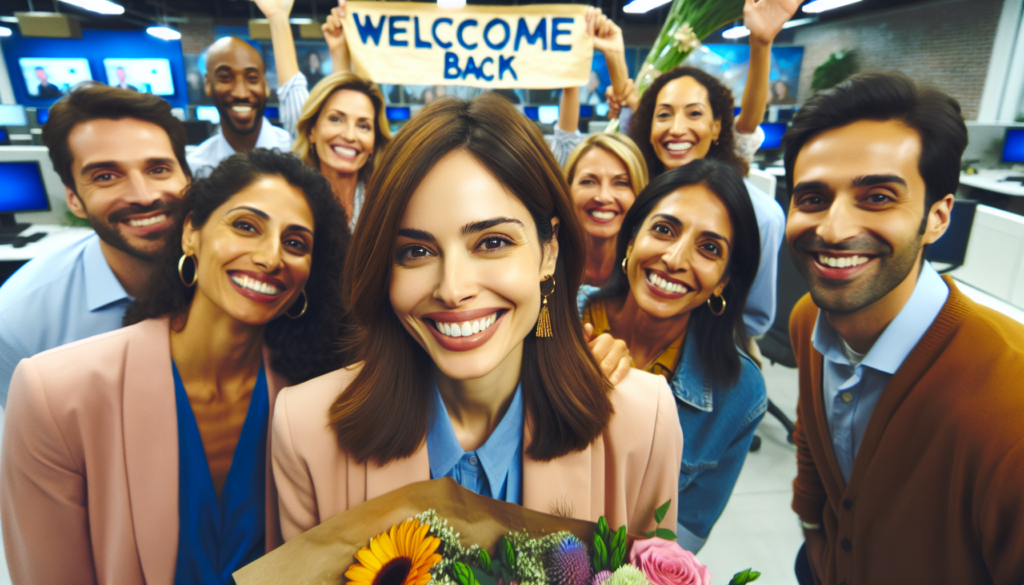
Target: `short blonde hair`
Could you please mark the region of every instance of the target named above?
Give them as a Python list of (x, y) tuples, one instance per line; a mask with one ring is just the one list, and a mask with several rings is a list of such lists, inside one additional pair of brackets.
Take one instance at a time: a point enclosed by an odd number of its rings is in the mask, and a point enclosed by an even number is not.
[(351, 71), (343, 71), (334, 73), (324, 78), (312, 88), (297, 123), (297, 137), (292, 149), (295, 154), (310, 166), (319, 171), (320, 167), (319, 158), (309, 138), (312, 128), (316, 125), (325, 103), (335, 92), (345, 89), (360, 92), (369, 98), (375, 108), (374, 137), (374, 150), (366, 164), (359, 172), (359, 180), (366, 183), (376, 166), (377, 154), (392, 140), (390, 126), (387, 118), (383, 93), (375, 83), (363, 79)]
[(603, 132), (588, 136), (569, 154), (564, 168), (564, 172), (567, 183), (571, 186), (575, 172), (575, 167), (581, 157), (592, 148), (599, 147), (617, 156), (625, 165), (629, 173), (634, 193), (638, 195), (647, 185), (649, 180), (647, 167), (641, 152), (633, 140), (624, 134)]

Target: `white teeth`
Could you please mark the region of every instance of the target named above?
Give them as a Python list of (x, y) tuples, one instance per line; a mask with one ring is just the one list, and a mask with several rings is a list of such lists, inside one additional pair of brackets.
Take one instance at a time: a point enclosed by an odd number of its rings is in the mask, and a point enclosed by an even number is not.
[(655, 286), (670, 293), (686, 293), (687, 288), (677, 283), (670, 282), (660, 277), (652, 272), (648, 276), (648, 281)]
[(435, 322), (435, 328), (441, 333), (446, 336), (453, 337), (467, 337), (481, 332), (487, 329), (497, 321), (497, 312), (487, 317), (473, 321), (469, 321), (461, 323), (447, 323)]
[(275, 286), (265, 282), (259, 281), (245, 275), (232, 275), (231, 278), (234, 283), (243, 288), (270, 296), (279, 294), (282, 291)]
[(167, 216), (163, 214), (154, 216), (148, 218), (136, 219), (129, 219), (128, 224), (133, 227), (144, 227), (158, 224), (166, 220)]
[(343, 156), (352, 157), (356, 156), (359, 152), (354, 149), (348, 148), (340, 146), (333, 146), (332, 149), (337, 153)]
[(598, 219), (605, 220), (609, 220), (615, 217), (616, 213), (611, 211), (591, 210), (590, 215)]
[(230, 108), (235, 112), (241, 114), (248, 114), (252, 112), (253, 108), (252, 106), (235, 105)]
[(840, 256), (842, 257), (827, 256), (823, 254), (819, 254), (818, 257), (820, 263), (833, 268), (843, 268), (859, 266), (867, 262), (870, 258), (856, 255), (854, 256)]
[(674, 142), (664, 144), (667, 150), (674, 151), (683, 151), (687, 150), (693, 146), (693, 142), (684, 142), (680, 143)]

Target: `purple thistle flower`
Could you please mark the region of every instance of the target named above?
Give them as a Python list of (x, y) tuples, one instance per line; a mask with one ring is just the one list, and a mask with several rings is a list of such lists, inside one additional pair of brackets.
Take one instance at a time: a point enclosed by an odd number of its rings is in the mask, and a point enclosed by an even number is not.
[(601, 585), (612, 577), (612, 571), (604, 570), (594, 575), (591, 585)]
[(548, 581), (553, 585), (591, 585), (592, 576), (590, 562), (586, 546), (575, 536), (569, 535), (551, 550), (548, 557), (547, 570)]

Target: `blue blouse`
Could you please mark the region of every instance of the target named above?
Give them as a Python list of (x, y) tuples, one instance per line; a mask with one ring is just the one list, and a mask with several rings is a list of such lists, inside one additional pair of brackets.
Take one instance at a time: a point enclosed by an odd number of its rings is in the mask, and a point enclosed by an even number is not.
[(172, 363), (177, 411), (179, 454), (179, 538), (174, 585), (231, 584), (233, 572), (262, 556), (265, 551), (266, 460), (269, 402), (266, 376), (262, 366), (253, 390), (246, 418), (219, 501), (216, 493), (202, 441), (193, 411), (176, 366)]
[(450, 477), (456, 480), (461, 486), (481, 495), (521, 505), (522, 501), (523, 415), (521, 385), (517, 388), (508, 410), (483, 446), (473, 451), (465, 452), (458, 442), (441, 396), (435, 385), (433, 416), (427, 436), (427, 447), (432, 479)]

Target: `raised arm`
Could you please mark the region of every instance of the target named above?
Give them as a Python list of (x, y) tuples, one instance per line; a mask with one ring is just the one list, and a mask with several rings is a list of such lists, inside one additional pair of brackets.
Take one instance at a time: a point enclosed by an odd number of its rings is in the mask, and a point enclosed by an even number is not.
[(345, 0), (338, 0), (338, 7), (333, 8), (322, 28), (325, 40), (328, 46), (335, 72), (342, 71), (347, 71), (351, 69), (351, 63), (349, 50), (343, 27), (345, 16)]
[(579, 87), (567, 87), (562, 90), (560, 99), (559, 108), (558, 128), (566, 132), (574, 132), (578, 129), (579, 123), (579, 109), (580, 111), (579, 91)]
[(283, 85), (299, 71), (298, 61), (293, 37), (289, 20), (294, 0), (254, 0), (269, 22), (272, 43), (279, 85)]
[(744, 134), (753, 134), (763, 119), (768, 99), (771, 53), (771, 47), (775, 37), (782, 30), (782, 26), (794, 15), (803, 0), (746, 0), (744, 10), (744, 24), (750, 31), (750, 61), (747, 79), (742, 100), (741, 111), (735, 122), (737, 131)]

